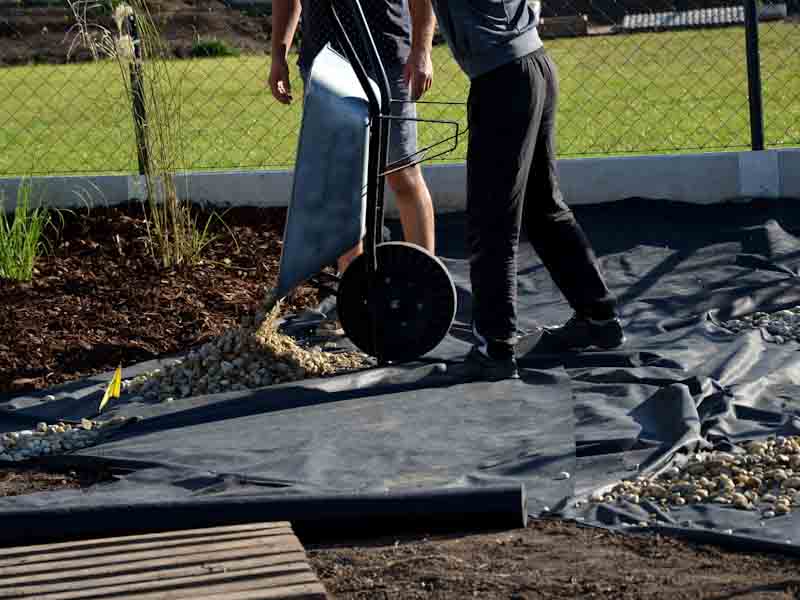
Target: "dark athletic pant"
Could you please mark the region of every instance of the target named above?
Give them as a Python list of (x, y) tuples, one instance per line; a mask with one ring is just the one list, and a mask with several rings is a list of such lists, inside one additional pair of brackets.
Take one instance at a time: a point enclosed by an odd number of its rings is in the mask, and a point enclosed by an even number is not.
[(477, 332), (489, 340), (513, 343), (517, 325), (517, 250), (523, 219), (528, 239), (573, 310), (588, 318), (607, 319), (615, 316), (615, 301), (605, 283), (590, 243), (563, 199), (559, 188), (556, 167), (555, 133), (558, 87), (556, 66), (542, 49), (472, 80), (468, 101), (469, 138), (467, 156), (467, 239), (470, 252), (470, 273), (473, 298), (473, 318)]

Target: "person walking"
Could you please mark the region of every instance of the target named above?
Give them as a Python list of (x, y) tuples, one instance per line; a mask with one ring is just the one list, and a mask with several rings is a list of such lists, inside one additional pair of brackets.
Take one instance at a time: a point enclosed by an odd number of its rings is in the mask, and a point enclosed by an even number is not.
[(617, 311), (617, 302), (607, 286), (590, 242), (562, 197), (556, 166), (556, 117), (559, 89), (556, 65), (547, 54), (537, 29), (538, 16), (527, 0), (423, 0), (430, 2), (440, 29), (457, 63), (469, 78), (467, 172), (467, 227), (473, 307), (472, 324), (476, 342), (465, 359), (470, 374), (490, 379), (517, 378), (517, 254), (522, 223), (531, 244), (574, 312), (564, 325), (543, 329), (548, 344), (562, 350), (609, 349), (620, 347), (626, 339)]
[[(389, 81), (392, 99), (415, 101), (431, 88), (433, 75), (431, 52), (435, 21), (430, 3), (420, 0), (365, 0), (361, 4)], [(299, 23), (301, 36), (298, 65), (302, 80), (306, 82), (313, 61), (319, 51), (329, 43), (342, 54), (334, 33), (335, 23), (331, 8), (331, 0), (273, 0), (271, 63), (268, 82), (273, 96), (282, 103), (289, 104), (293, 101), (288, 60), (288, 54)], [(419, 165), (411, 165), (386, 175), (386, 182), (395, 195), (405, 240), (435, 254), (434, 215), (431, 196)], [(388, 162), (396, 169), (417, 152), (417, 135), (416, 122), (411, 120), (391, 120), (389, 130)], [(353, 22), (354, 15), (347, 10), (339, 10), (339, 15), (351, 40), (361, 56), (367, 56), (357, 29)], [(415, 104), (394, 102), (391, 106), (392, 117), (416, 118)], [(363, 242), (338, 259), (338, 274), (343, 273), (352, 260), (363, 252)], [(364, 59), (365, 67), (370, 68), (369, 60)], [(340, 2), (336, 8), (350, 4)]]

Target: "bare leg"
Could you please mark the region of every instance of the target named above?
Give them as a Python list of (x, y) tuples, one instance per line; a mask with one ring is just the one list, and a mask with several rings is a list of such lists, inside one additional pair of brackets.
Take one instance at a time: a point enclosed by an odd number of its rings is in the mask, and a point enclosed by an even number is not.
[[(431, 197), (419, 165), (389, 174), (386, 178), (389, 186), (395, 194), (405, 241), (422, 247), (435, 254), (434, 214)], [(363, 241), (338, 259), (338, 269), (341, 274), (356, 257), (363, 253)]]
[(356, 246), (340, 257), (337, 262), (337, 267), (340, 274), (344, 272), (351, 262), (358, 256), (363, 253), (363, 242), (359, 242)]
[(434, 214), (431, 197), (419, 165), (414, 166), (392, 173), (387, 176), (388, 183), (395, 195), (402, 225), (405, 241), (421, 246), (430, 252), (435, 254)]

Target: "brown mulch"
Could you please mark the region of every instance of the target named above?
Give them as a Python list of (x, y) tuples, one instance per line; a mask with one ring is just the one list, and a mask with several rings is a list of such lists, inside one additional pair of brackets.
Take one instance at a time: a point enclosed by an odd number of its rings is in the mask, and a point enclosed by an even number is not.
[[(38, 260), (33, 281), (24, 283), (0, 279), (0, 305), (4, 310), (0, 323), (0, 392), (22, 392), (50, 386), (196, 347), (238, 324), (243, 316), (253, 316), (263, 300), (265, 289), (276, 281), (285, 214), (284, 208), (236, 208), (222, 214), (226, 227), (213, 219), (213, 232), (219, 237), (207, 247), (202, 263), (183, 270), (160, 269), (146, 250), (146, 227), (140, 203), (133, 203), (117, 207), (85, 209), (65, 214), (65, 223), (58, 236), (53, 228), (47, 232), (54, 251)], [(299, 310), (319, 301), (317, 291), (303, 286), (287, 304), (285, 311)], [(198, 222), (204, 224), (209, 213), (198, 210)]]

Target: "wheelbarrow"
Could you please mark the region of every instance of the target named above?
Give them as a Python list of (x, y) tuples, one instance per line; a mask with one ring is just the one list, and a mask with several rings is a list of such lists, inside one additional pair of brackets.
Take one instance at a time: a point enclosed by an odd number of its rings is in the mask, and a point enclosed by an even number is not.
[[(276, 297), (282, 298), (364, 239), (364, 250), (341, 275), (336, 296), (338, 316), (345, 335), (360, 350), (382, 364), (404, 362), (419, 358), (436, 347), (448, 333), (456, 313), (456, 290), (451, 276), (442, 261), (422, 247), (402, 242), (383, 242), (385, 175), (422, 161), (413, 155), (388, 164), (389, 122), (402, 117), (391, 116), (391, 103), (408, 101), (391, 98), (389, 83), (359, 0), (347, 0), (369, 56), (359, 57), (339, 15), (340, 0), (333, 0), (332, 8), (341, 55), (329, 44), (316, 56), (307, 79), (292, 189), (283, 238)], [(452, 141), (452, 146), (436, 157), (457, 147), (459, 122), (428, 119), (412, 120), (452, 125), (456, 134), (414, 153), (421, 156), (434, 147)], [(365, 68), (364, 59), (371, 61), (374, 79)]]

